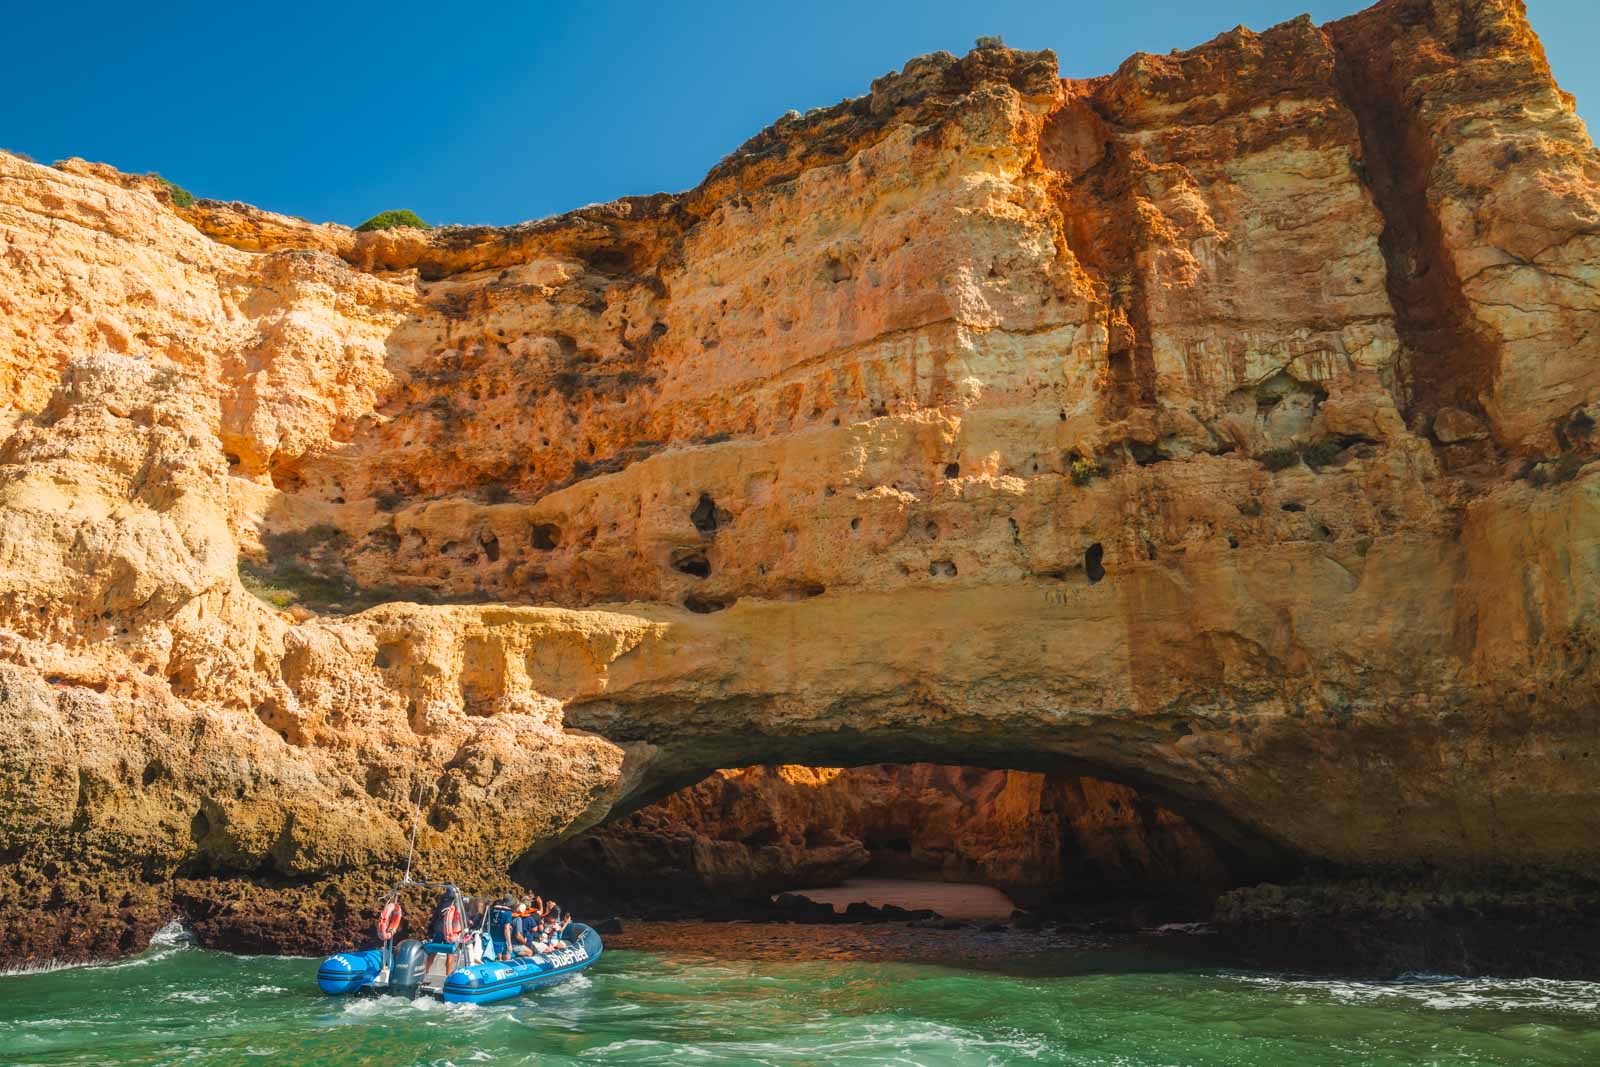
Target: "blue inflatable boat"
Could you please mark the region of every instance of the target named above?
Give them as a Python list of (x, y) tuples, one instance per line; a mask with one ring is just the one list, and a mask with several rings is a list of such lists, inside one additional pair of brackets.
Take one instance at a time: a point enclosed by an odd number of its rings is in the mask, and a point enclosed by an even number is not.
[(592, 966), (604, 952), (600, 937), (590, 926), (569, 923), (562, 935), (562, 946), (547, 952), (501, 960), (506, 947), (481, 926), (450, 942), (431, 942), (409, 939), (394, 943), (393, 936), (399, 923), (398, 891), (409, 886), (444, 889), (459, 898), (454, 886), (407, 881), (389, 893), (378, 930), (382, 943), (378, 948), (333, 954), (318, 965), (317, 980), (320, 991), (331, 996), (367, 993), (437, 997), (447, 1002), (483, 1004), (509, 999), (529, 990), (558, 983)]

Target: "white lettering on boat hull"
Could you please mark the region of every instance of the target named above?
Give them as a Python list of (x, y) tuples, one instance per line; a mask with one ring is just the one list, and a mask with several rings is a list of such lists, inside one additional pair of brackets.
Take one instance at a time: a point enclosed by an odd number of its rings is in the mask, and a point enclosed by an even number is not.
[(553, 968), (559, 968), (589, 959), (589, 954), (584, 946), (580, 945), (573, 948), (541, 955), (534, 957), (534, 962), (540, 964), (548, 964)]

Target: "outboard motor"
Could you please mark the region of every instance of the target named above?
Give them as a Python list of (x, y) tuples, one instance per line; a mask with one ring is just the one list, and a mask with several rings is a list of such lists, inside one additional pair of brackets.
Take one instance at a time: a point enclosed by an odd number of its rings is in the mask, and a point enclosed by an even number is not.
[(426, 953), (420, 940), (411, 939), (402, 942), (394, 948), (389, 980), (389, 988), (392, 993), (410, 998), (416, 996), (425, 976)]

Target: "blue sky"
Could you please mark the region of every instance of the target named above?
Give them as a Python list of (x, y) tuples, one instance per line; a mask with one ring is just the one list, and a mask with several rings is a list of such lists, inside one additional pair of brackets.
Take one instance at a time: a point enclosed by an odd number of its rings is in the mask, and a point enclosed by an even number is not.
[[(1115, 3), (1062, 0), (815, 0), (806, 4), (637, 2), (594, 4), (294, 3), (260, 7), (175, 1), (164, 4), (12, 5), (5, 16), (11, 46), (0, 69), (0, 145), (49, 161), (77, 154), (131, 171), (157, 170), (200, 195), (236, 199), (307, 218), (354, 224), (385, 208), (410, 207), (432, 222), (511, 223), (629, 194), (685, 190), (738, 144), (790, 108), (803, 110), (864, 93), (873, 78), (933, 49), (965, 52), (979, 34), (1001, 34), (1014, 48), (1055, 48), (1068, 76), (1106, 74), (1133, 51), (1159, 52), (1198, 44), (1241, 22), (1258, 31), (1308, 10), (1319, 23), (1361, 9), (1363, 0), (1125, 0)], [(1600, 120), (1600, 1), (1528, 0), (1556, 74), (1592, 127)]]

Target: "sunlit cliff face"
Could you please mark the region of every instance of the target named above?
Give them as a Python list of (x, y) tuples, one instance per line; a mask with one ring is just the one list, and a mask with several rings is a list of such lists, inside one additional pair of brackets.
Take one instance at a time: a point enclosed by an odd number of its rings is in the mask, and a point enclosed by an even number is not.
[(1596, 154), (1517, 5), (1504, 0), (1392, 0), (1342, 22), (1232, 31), (1187, 53), (1135, 57), (1102, 79), (1061, 80), (1053, 55), (992, 48), (917, 58), (859, 98), (762, 130), (688, 193), (624, 200), (517, 227), (354, 233), (212, 200), (178, 210), (158, 183), (76, 160), (48, 168), (0, 154), (0, 895), (25, 913), (78, 878), (58, 928), (17, 925), (26, 951), (89, 952), (98, 929), (149, 933), (176, 900), (220, 929), (242, 928), (228, 892), (304, 894), (306, 940), (330, 938), (359, 913), (332, 907), (403, 864), (415, 797), (424, 797), (419, 860), (436, 874), (491, 883), (576, 834), (733, 766), (907, 763), (980, 766), (1119, 783), (1255, 863), (1578, 871), (1600, 859), (1594, 621), (1600, 578), (1593, 468), (1600, 379)]

